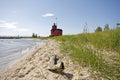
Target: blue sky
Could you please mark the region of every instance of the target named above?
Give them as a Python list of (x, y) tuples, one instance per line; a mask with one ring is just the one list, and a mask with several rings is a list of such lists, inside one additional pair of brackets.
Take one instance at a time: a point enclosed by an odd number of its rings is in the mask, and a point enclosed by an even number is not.
[[(109, 24), (110, 28), (114, 28), (116, 25), (116, 23), (120, 23), (120, 0), (0, 0), (0, 36), (18, 36), (16, 35), (25, 36), (31, 36), (33, 32), (36, 33), (41, 36), (49, 36), (51, 27), (55, 21), (56, 22), (57, 22), (58, 28), (63, 29), (63, 33), (64, 35), (69, 34), (75, 34), (82, 33), (85, 23), (87, 23), (89, 30), (89, 32), (94, 32), (95, 28), (99, 26), (103, 28), (105, 24)], [(56, 19), (57, 16), (57, 20)]]

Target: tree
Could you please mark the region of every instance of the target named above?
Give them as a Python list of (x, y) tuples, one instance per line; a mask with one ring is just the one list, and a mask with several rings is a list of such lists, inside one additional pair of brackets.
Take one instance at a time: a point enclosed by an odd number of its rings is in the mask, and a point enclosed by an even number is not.
[(34, 36), (34, 32), (32, 35), (32, 38), (34, 38), (35, 34)]
[(34, 32), (32, 35), (32, 38), (36, 38), (36, 36)]
[(110, 30), (109, 25), (107, 23), (104, 28), (104, 31)]
[(120, 29), (120, 23), (115, 24), (117, 25), (116, 29)]
[(35, 38), (37, 38), (37, 34), (36, 33)]
[(99, 32), (103, 30), (102, 29), (100, 26), (96, 28), (95, 32)]

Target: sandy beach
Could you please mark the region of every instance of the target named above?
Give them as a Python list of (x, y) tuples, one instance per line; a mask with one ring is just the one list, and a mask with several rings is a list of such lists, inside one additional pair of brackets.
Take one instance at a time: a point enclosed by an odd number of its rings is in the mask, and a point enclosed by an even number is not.
[[(32, 53), (29, 55), (28, 55), (23, 59), (15, 64), (5, 72), (0, 74), (0, 80), (93, 80), (92, 76), (89, 70), (91, 70), (87, 67), (83, 67), (79, 65), (75, 62), (74, 62), (69, 58), (70, 57), (66, 55), (61, 52), (60, 51), (60, 47), (59, 42), (57, 42), (54, 40), (47, 40), (43, 45), (42, 47), (37, 50), (33, 53)], [(65, 66), (64, 74), (63, 75), (56, 73), (50, 72), (48, 69), (52, 68), (54, 66), (52, 62), (54, 54), (55, 55), (57, 55), (59, 59), (58, 62), (59, 64), (61, 61), (64, 62)]]

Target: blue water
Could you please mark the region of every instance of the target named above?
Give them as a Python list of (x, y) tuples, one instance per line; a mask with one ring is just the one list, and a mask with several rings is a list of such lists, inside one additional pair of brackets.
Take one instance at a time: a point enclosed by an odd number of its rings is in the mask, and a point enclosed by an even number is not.
[(0, 71), (3, 71), (10, 67), (11, 64), (15, 63), (15, 61), (19, 60), (24, 56), (34, 51), (40, 47), (42, 45), (43, 41), (38, 40), (26, 39), (0, 39)]

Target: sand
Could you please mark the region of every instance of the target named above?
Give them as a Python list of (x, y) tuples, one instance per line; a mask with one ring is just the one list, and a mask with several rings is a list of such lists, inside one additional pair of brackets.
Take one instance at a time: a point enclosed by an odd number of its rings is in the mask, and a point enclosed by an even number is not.
[[(23, 59), (15, 64), (5, 72), (4, 72), (0, 74), (0, 80), (93, 80), (92, 74), (90, 72), (90, 68), (81, 66), (71, 60), (68, 55), (66, 55), (61, 52), (60, 51), (60, 47), (59, 42), (57, 42), (54, 40), (50, 40), (52, 39), (48, 40), (44, 43), (42, 47), (35, 51), (35, 52), (28, 55)], [(54, 67), (53, 62), (53, 56), (56, 55), (57, 55), (59, 59), (58, 61), (58, 65), (61, 61), (64, 62), (65, 67), (64, 74), (54, 73), (48, 70), (49, 69), (50, 69)]]

